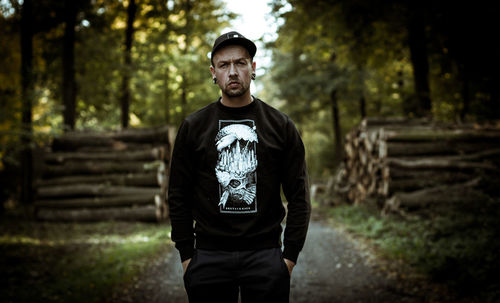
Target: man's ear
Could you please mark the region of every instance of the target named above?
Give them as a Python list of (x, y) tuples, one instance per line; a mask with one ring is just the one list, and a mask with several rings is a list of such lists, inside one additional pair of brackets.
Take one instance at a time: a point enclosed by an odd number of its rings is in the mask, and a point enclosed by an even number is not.
[(256, 62), (252, 62), (252, 72), (255, 73), (256, 71)]
[(212, 75), (212, 78), (215, 78), (215, 69), (211, 64), (210, 68), (209, 68)]

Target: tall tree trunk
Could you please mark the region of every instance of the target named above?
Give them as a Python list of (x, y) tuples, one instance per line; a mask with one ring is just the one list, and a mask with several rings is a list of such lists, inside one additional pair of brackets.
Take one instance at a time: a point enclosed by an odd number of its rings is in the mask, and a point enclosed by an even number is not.
[(187, 115), (187, 92), (188, 88), (187, 81), (187, 76), (185, 72), (182, 73), (181, 93), (181, 120), (183, 120)]
[(359, 63), (357, 65), (358, 82), (360, 95), (359, 101), (359, 105), (360, 115), (362, 119), (366, 117), (366, 101), (364, 93), (364, 75), (363, 64)]
[(429, 82), (428, 76), (429, 72), (429, 67), (427, 53), (425, 33), (425, 27), (422, 10), (418, 7), (418, 3), (414, 5), (410, 5), (410, 13), (408, 25), (408, 40), (413, 71), (416, 97), (417, 99), (417, 104), (408, 108), (417, 116), (430, 116), (431, 112), (431, 104)]
[(366, 100), (364, 94), (365, 93), (362, 93), (359, 101), (360, 109), (360, 114), (362, 119), (366, 117)]
[(461, 122), (465, 122), (467, 113), (469, 112), (470, 97), (469, 88), (469, 80), (467, 68), (466, 63), (459, 63), (459, 76), (461, 80), (462, 88), (461, 94), (462, 96), (462, 102), (463, 102), (459, 117)]
[(63, 114), (65, 130), (72, 130), (75, 128), (76, 112), (76, 89), (74, 59), (75, 33), (75, 29), (77, 13), (77, 3), (73, 0), (65, 0), (65, 28), (63, 40), (63, 55), (62, 59), (63, 63), (63, 71), (62, 92), (64, 111), (63, 109)]
[[(188, 50), (190, 41), (191, 29), (191, 15), (192, 5), (191, 0), (185, 0), (185, 9), (186, 23), (184, 28), (185, 34), (185, 46), (183, 50), (183, 56), (186, 58), (188, 54)], [(187, 93), (189, 85), (188, 84), (188, 77), (185, 71), (182, 74), (182, 78), (181, 91), (182, 89), (181, 98), (181, 104), (182, 110), (181, 114), (183, 119), (187, 116), (188, 107)]]
[(33, 199), (33, 192), (32, 188), (33, 180), (32, 140), (32, 106), (34, 94), (33, 93), (33, 69), (32, 65), (33, 55), (33, 5), (32, 0), (24, 0), (22, 5), (21, 20), (21, 70), (22, 92), (22, 132), (21, 137), (22, 149), (21, 158), (22, 180), (21, 195), (20, 199), (22, 203), (31, 203)]
[(137, 4), (136, 6), (135, 0), (129, 0), (129, 4), (127, 10), (127, 26), (125, 36), (124, 66), (124, 70), (123, 74), (122, 85), (121, 108), (121, 120), (122, 128), (127, 128), (129, 125), (129, 118), (130, 96), (130, 88), (129, 86), (131, 70), (131, 52), (133, 40), (134, 27), (133, 26), (137, 9)]
[[(165, 72), (164, 77), (164, 99), (165, 119), (165, 123), (168, 125), (172, 123), (171, 118), (170, 110), (171, 104), (171, 92), (168, 85), (169, 81), (170, 72), (168, 66), (163, 68)], [(163, 32), (165, 36), (168, 36), (170, 32), (173, 27), (169, 21), (169, 17), (171, 13), (175, 8), (168, 5), (162, 5), (162, 17), (165, 22), (165, 28)], [(168, 47), (165, 48), (165, 55), (169, 54), (168, 53)], [(174, 5), (175, 7), (175, 3), (171, 3)]]
[[(407, 99), (407, 95), (404, 90), (405, 80), (405, 76), (401, 68), (397, 72), (397, 92), (399, 95), (401, 100), (403, 100), (403, 104)], [(382, 106), (381, 107), (381, 103), (378, 108), (378, 113), (380, 116), (381, 112)]]
[(168, 87), (168, 79), (169, 77), (168, 68), (166, 68), (164, 83), (165, 95), (165, 122), (167, 125), (171, 123), (170, 110), (170, 91)]
[(338, 106), (337, 92), (334, 88), (330, 94), (330, 99), (331, 103), (332, 113), (333, 128), (335, 139), (335, 144), (334, 148), (335, 154), (335, 163), (339, 163), (342, 159), (343, 155), (342, 154), (342, 138), (341, 133), (340, 120)]

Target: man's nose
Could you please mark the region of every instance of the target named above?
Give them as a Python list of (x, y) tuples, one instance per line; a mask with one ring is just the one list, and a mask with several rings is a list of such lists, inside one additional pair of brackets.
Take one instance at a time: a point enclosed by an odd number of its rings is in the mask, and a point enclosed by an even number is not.
[(235, 64), (233, 63), (230, 64), (229, 74), (231, 75), (235, 75), (237, 74)]

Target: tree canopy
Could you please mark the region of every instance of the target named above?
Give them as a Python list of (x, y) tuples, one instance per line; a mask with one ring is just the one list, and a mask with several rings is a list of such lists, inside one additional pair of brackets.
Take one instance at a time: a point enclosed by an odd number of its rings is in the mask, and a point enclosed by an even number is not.
[[(495, 31), (498, 26), (497, 9), (487, 0), (455, 3), (449, 0), (429, 1), (383, 0), (272, 0), (270, 4), (279, 27), (278, 38), (267, 45), (274, 55), (272, 64), (261, 78), (261, 96), (287, 113), (296, 121), (306, 142), (311, 170), (319, 175), (329, 174), (341, 159), (342, 135), (364, 116), (387, 116), (430, 117), (434, 119), (464, 122), (491, 121), (500, 118), (498, 85), (498, 48), (495, 42)], [(123, 100), (128, 100), (128, 123), (131, 127), (167, 124), (178, 125), (187, 114), (214, 100), (218, 94), (217, 87), (211, 84), (208, 68), (209, 62), (207, 55), (215, 38), (234, 16), (225, 10), (221, 0), (158, 0), (124, 1), (88, 0), (66, 1), (44, 0), (33, 2), (33, 12), (29, 20), (32, 28), (32, 91), (31, 110), (34, 143), (73, 127), (78, 130), (120, 129)], [(6, 0), (0, 2), (0, 127), (0, 154), (2, 164), (14, 162), (16, 152), (24, 145), (19, 143), (23, 128), (21, 27), (23, 1)], [(129, 19), (131, 3), (135, 3), (133, 18)]]
[(343, 133), (365, 116), (388, 116), (429, 117), (433, 119), (460, 122), (494, 120), (500, 117), (497, 70), (499, 66), (498, 51), (494, 37), (499, 21), (494, 16), (496, 9), (487, 1), (463, 2), (459, 4), (451, 1), (411, 1), (407, 0), (375, 1), (358, 0), (354, 1), (334, 0), (311, 1), (307, 0), (276, 0), (272, 2), (274, 16), (280, 23), (277, 40), (268, 45), (273, 51), (273, 66), (269, 73), (270, 82), (269, 89), (274, 91), (273, 96), (298, 123), (306, 134), (305, 139), (310, 147), (311, 162), (316, 172), (330, 172), (340, 155), (334, 153), (332, 143), (342, 138), (334, 138), (332, 91), (338, 101), (339, 117), (337, 122)]
[[(126, 70), (130, 72), (130, 110), (129, 117), (131, 126), (150, 126), (168, 123), (178, 124), (186, 114), (214, 100), (219, 92), (210, 82), (208, 53), (211, 49), (212, 42), (234, 16), (230, 13), (225, 12), (222, 2), (215, 0), (174, 0), (166, 1), (152, 0), (136, 1), (136, 7), (130, 65), (124, 62), (125, 36), (127, 25), (127, 10), (130, 1), (90, 1), (86, 0), (66, 1), (43, 0), (33, 2), (33, 14), (29, 20), (33, 29), (32, 74), (33, 85), (32, 112), (35, 141), (64, 131), (63, 118), (69, 106), (63, 96), (71, 83), (67, 79), (74, 76), (75, 109), (73, 113), (75, 129), (116, 129), (120, 127), (120, 100), (122, 93), (122, 76)], [(21, 130), (21, 51), (20, 34), (22, 2), (13, 0), (0, 2), (0, 63), (2, 67), (0, 73), (0, 130), (2, 134), (0, 156), (6, 161), (12, 153), (7, 151), (19, 148), (17, 143)], [(74, 28), (74, 41), (68, 40), (68, 28)], [(75, 21), (69, 20), (68, 9), (73, 9)]]

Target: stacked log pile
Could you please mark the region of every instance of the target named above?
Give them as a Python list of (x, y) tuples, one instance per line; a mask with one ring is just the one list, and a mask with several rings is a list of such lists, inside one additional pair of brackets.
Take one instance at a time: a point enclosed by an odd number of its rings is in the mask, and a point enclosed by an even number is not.
[(340, 193), (350, 202), (356, 204), (363, 203), (368, 199), (375, 199), (385, 212), (401, 212), (415, 210), (438, 204), (453, 203), (457, 201), (476, 200), (483, 194), (480, 189), (481, 181), (500, 180), (500, 129), (496, 127), (461, 126), (448, 124), (440, 124), (422, 120), (392, 119), (372, 119), (365, 119), (346, 135), (344, 163), (336, 185), (336, 191)]
[(167, 189), (168, 164), (175, 134), (170, 126), (150, 129), (130, 129), (122, 131), (101, 133), (87, 133), (71, 132), (54, 139), (51, 150), (44, 153), (40, 179), (36, 183), (35, 215), (37, 219), (49, 221), (101, 221), (105, 220), (162, 221), (167, 217), (166, 195)]

